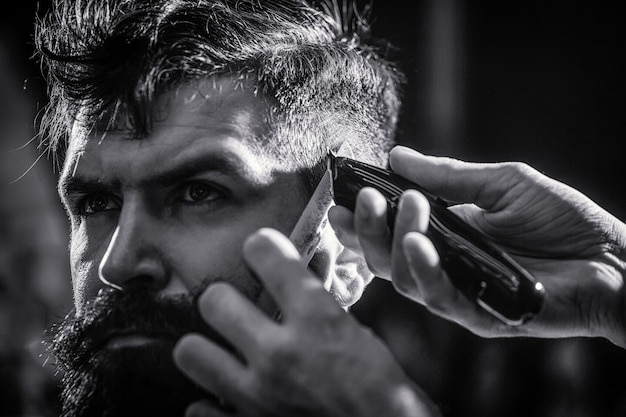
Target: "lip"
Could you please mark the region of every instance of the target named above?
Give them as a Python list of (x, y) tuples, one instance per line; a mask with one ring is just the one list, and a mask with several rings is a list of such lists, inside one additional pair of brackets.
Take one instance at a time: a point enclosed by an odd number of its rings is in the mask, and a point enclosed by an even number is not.
[(171, 343), (170, 339), (162, 335), (142, 333), (140, 332), (127, 332), (125, 333), (114, 333), (108, 337), (104, 344), (104, 348), (107, 349), (113, 350), (129, 348), (139, 348), (154, 345)]

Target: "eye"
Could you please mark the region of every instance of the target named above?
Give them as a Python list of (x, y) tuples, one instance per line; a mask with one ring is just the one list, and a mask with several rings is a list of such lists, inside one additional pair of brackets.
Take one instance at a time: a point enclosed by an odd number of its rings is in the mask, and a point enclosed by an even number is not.
[(182, 201), (189, 203), (202, 203), (211, 202), (224, 196), (223, 192), (210, 184), (203, 182), (190, 182), (184, 186), (182, 196)]
[(77, 210), (80, 215), (89, 215), (119, 209), (121, 204), (120, 205), (119, 199), (113, 197), (106, 194), (90, 194), (92, 195), (87, 195), (80, 199), (77, 205)]

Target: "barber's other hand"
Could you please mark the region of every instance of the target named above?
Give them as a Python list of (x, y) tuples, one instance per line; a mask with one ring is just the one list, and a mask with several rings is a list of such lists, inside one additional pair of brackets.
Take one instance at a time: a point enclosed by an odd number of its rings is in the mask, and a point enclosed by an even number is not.
[(626, 226), (577, 190), (543, 175), (527, 165), (520, 163), (470, 163), (448, 158), (425, 156), (409, 148), (398, 146), (390, 152), (390, 162), (392, 170), (446, 200), (461, 203), (450, 208), (471, 225), (501, 245), (546, 288), (546, 297), (540, 314), (522, 327), (507, 326), (467, 299), (452, 285), (439, 263), (439, 256), (431, 242), (424, 234), (428, 226), (429, 206), (424, 196), (413, 190), (405, 193), (401, 199), (392, 240), (386, 225), (386, 204), (382, 195), (373, 189), (364, 189), (359, 193), (354, 214), (344, 207), (334, 206), (329, 213), (330, 221), (343, 244), (363, 254), (374, 274), (392, 280), (395, 288), (405, 296), (424, 305), (435, 314), (456, 322), (477, 334), (487, 337), (514, 336), (558, 337), (581, 336), (602, 336), (626, 348), (624, 271), (626, 256)]
[(218, 411), (201, 402), (192, 404), (186, 416), (313, 416), (317, 417), (426, 416), (439, 415), (432, 403), (408, 378), (387, 348), (376, 336), (343, 310), (334, 298), (323, 288), (322, 283), (307, 270), (295, 248), (285, 236), (272, 229), (263, 229), (248, 239), (244, 247), (244, 259), (282, 309), (282, 321), (278, 323), (268, 317), (232, 286), (222, 283), (210, 285), (199, 300), (199, 309), (206, 322), (223, 335), (241, 353), (239, 358), (203, 336), (194, 334), (183, 336), (174, 350), (175, 362), (188, 377), (236, 408), (236, 414)]

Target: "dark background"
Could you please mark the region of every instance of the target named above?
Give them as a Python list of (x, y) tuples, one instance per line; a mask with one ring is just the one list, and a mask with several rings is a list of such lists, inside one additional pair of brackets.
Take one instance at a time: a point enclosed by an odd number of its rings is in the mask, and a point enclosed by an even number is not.
[[(617, 2), (581, 2), (527, 1), (523, 2), (430, 0), (396, 1), (376, 0), (373, 6), (373, 35), (386, 38), (398, 49), (393, 56), (408, 76), (398, 141), (428, 153), (478, 161), (523, 161), (553, 177), (578, 188), (623, 221), (626, 217), (625, 181), (622, 162), (626, 107), (624, 72), (625, 30)], [(626, 416), (626, 353), (603, 340), (587, 339), (542, 340), (482, 340), (455, 325), (436, 318), (394, 293), (386, 282), (375, 281), (352, 312), (385, 339), (409, 373), (435, 399), (449, 416)], [(27, 94), (32, 111), (46, 99), (36, 63), (29, 59), (32, 49), (29, 43), (36, 1), (22, 1), (1, 14), (0, 39), (6, 52), (2, 59), (11, 59), (20, 80), (29, 79)]]

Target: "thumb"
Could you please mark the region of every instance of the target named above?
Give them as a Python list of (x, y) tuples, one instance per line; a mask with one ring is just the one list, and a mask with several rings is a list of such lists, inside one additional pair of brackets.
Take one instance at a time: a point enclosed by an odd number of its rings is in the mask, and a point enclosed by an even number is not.
[(522, 181), (519, 170), (511, 169), (515, 164), (499, 163), (473, 163), (447, 157), (428, 156), (405, 146), (396, 146), (390, 152), (389, 160), (391, 168), (394, 172), (417, 184), (429, 192), (445, 200), (456, 203), (473, 203), (487, 210), (491, 209), (515, 183)]

